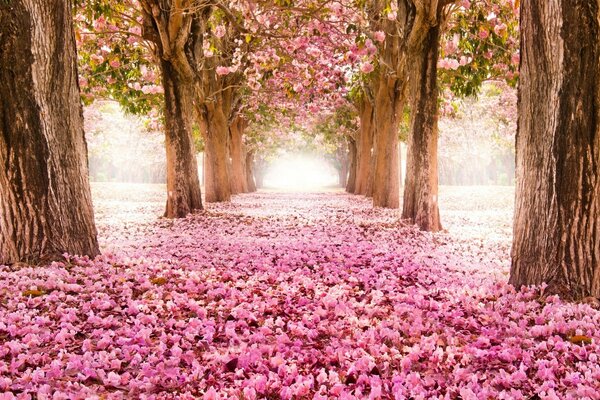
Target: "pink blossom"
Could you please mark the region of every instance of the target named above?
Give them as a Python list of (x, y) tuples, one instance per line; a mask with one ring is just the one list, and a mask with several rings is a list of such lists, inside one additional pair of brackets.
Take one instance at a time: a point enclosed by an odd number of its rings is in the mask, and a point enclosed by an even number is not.
[(230, 68), (228, 67), (222, 66), (218, 66), (216, 69), (216, 73), (221, 76), (228, 75), (230, 72)]
[(224, 25), (219, 25), (215, 27), (214, 33), (217, 38), (221, 38), (225, 36), (226, 32)]
[(361, 64), (360, 69), (363, 73), (367, 74), (373, 71), (374, 70), (374, 66), (369, 62), (365, 62)]
[(374, 39), (379, 42), (384, 42), (385, 40), (386, 35), (385, 34), (383, 31), (377, 31), (373, 33), (373, 35)]

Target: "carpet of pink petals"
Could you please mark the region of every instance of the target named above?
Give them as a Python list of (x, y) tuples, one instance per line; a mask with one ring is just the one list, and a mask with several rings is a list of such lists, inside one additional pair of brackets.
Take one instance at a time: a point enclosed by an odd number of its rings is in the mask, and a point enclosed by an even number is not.
[(368, 200), (334, 191), (322, 193), (267, 192), (238, 196), (229, 204), (207, 206), (207, 210), (177, 221), (156, 218), (164, 208), (162, 186), (94, 185), (94, 196), (103, 255), (94, 260), (68, 256), (65, 261), (40, 268), (0, 267), (0, 399), (372, 399), (600, 399), (600, 313), (586, 304), (567, 304), (537, 288), (517, 292), (506, 284), (509, 264), (512, 193), (511, 188), (445, 188), (440, 196), (446, 231), (436, 235), (423, 233), (398, 221), (397, 211), (372, 209)]

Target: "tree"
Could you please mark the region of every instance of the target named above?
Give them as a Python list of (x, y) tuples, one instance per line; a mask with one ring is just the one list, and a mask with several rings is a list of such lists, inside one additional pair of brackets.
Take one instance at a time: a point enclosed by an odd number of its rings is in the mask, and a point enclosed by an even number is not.
[(440, 2), (432, 17), (437, 23), (425, 28), (426, 32), (420, 43), (414, 45), (413, 64), (410, 86), (411, 108), (411, 126), (408, 143), (406, 179), (404, 191), (402, 218), (417, 224), (421, 230), (438, 231), (442, 228), (439, 215), (438, 196), (437, 146), (438, 136), (438, 78), (437, 67), (441, 33), (444, 15), (444, 2)]
[(349, 136), (347, 139), (348, 152), (349, 164), (349, 168), (348, 177), (346, 185), (346, 191), (349, 193), (355, 193), (356, 191), (357, 162), (357, 153), (356, 138)]
[[(424, 58), (431, 58), (428, 48), (434, 45), (430, 41), (432, 32), (438, 32), (434, 36), (435, 44), (439, 44), (439, 27), (447, 6), (451, 1), (426, 2), (406, 0), (388, 2), (378, 0), (366, 4), (364, 8), (373, 38), (365, 41), (367, 49), (376, 47), (376, 67), (366, 63), (360, 68), (364, 72), (373, 74), (371, 87), (374, 94), (373, 122), (374, 126), (374, 168), (372, 169), (373, 201), (374, 206), (393, 208), (399, 208), (399, 182), (398, 131), (400, 119), (409, 94), (409, 79), (412, 65), (416, 62), (431, 70), (429, 63), (420, 62)], [(426, 83), (421, 80), (414, 87), (413, 93), (420, 91), (419, 85)], [(416, 153), (431, 152), (422, 148), (412, 148)], [(426, 146), (430, 140), (412, 142)], [(433, 68), (434, 78), (437, 61), (437, 48)], [(438, 101), (436, 96), (433, 101)]]
[(83, 128), (82, 108), (77, 80), (76, 53), (70, 0), (15, 0), (0, 3), (0, 118), (0, 190), (0, 264), (23, 262), (34, 264), (60, 259), (64, 252), (93, 257), (99, 253), (88, 178), (87, 151)]
[(521, 56), (516, 150), (517, 156), (517, 180), (512, 259), (510, 282), (516, 286), (547, 283), (550, 291), (571, 298), (590, 296), (600, 297), (600, 48), (599, 3), (585, 0), (549, 0), (521, 2)]
[(231, 185), (231, 192), (235, 194), (238, 193), (245, 193), (249, 191), (248, 187), (247, 170), (246, 164), (247, 152), (243, 140), (244, 132), (248, 125), (248, 120), (241, 115), (237, 115), (230, 124), (230, 147), (231, 169), (230, 179)]
[(369, 179), (371, 174), (370, 172), (372, 160), (373, 136), (373, 109), (372, 100), (368, 94), (366, 88), (361, 88), (358, 98), (355, 102), (360, 120), (359, 129), (357, 133), (357, 140), (355, 141), (356, 153), (356, 167), (354, 188), (353, 193), (366, 196)]
[(193, 123), (196, 75), (193, 67), (202, 50), (201, 39), (195, 32), (198, 28), (199, 22), (193, 13), (182, 13), (188, 5), (168, 0), (141, 0), (144, 37), (155, 44), (156, 57), (160, 60), (159, 63), (164, 91), (164, 110), (167, 159), (167, 201), (165, 217), (183, 217), (197, 209), (202, 209), (201, 194), (193, 135)]
[[(408, 140), (407, 175), (405, 185), (402, 217), (418, 225), (421, 230), (436, 231), (442, 229), (438, 204), (438, 163), (437, 156), (438, 136), (439, 98), (438, 79), (447, 84), (456, 95), (469, 95), (476, 94), (485, 80), (497, 77), (505, 78), (510, 82), (515, 82), (514, 63), (510, 63), (514, 58), (515, 46), (516, 20), (513, 2), (502, 0), (477, 0), (472, 3), (464, 0), (459, 7), (451, 1), (440, 2), (425, 15), (429, 23), (422, 26), (421, 39), (413, 42), (410, 55), (412, 67), (410, 89), (411, 125)], [(448, 32), (443, 52), (444, 58), (439, 60), (441, 39), (446, 28)], [(443, 74), (438, 74), (438, 65), (443, 67)]]
[(171, 218), (183, 217), (197, 209), (202, 209), (201, 196), (193, 134), (194, 100), (195, 96), (194, 77), (190, 64), (196, 53), (185, 53), (184, 49), (198, 39), (189, 33), (190, 14), (181, 19), (180, 9), (169, 1), (143, 1), (129, 0), (117, 2), (112, 0), (86, 0), (80, 2), (77, 12), (79, 46), (81, 51), (80, 62), (82, 73), (80, 80), (84, 93), (83, 98), (88, 103), (97, 98), (111, 98), (119, 101), (126, 111), (139, 114), (146, 114), (162, 108), (167, 164), (167, 202), (164, 216)]

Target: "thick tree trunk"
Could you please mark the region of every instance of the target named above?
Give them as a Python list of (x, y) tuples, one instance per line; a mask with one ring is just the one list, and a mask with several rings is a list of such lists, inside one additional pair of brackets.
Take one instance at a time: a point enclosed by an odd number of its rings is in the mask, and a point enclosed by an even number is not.
[(357, 171), (357, 152), (356, 141), (352, 138), (348, 138), (349, 162), (349, 169), (348, 178), (346, 186), (346, 191), (349, 193), (356, 193)]
[(8, 2), (0, 2), (0, 107), (0, 221), (0, 264), (23, 262), (34, 264), (60, 259), (65, 252), (93, 257), (99, 253), (88, 176), (87, 151), (83, 128), (83, 120), (79, 89), (77, 83), (76, 53), (71, 13), (71, 0), (13, 0)]
[(399, 208), (398, 148), (398, 124), (397, 111), (401, 105), (401, 92), (397, 87), (398, 83), (392, 79), (388, 80), (383, 75), (377, 91), (375, 102), (374, 119), (376, 142), (375, 168), (373, 172), (373, 205), (376, 207)]
[(373, 175), (370, 172), (372, 165), (373, 131), (374, 131), (373, 122), (374, 112), (372, 104), (367, 100), (363, 100), (360, 105), (359, 114), (360, 121), (359, 136), (356, 146), (357, 161), (356, 166), (356, 181), (354, 193), (362, 195), (366, 195), (368, 191), (368, 187), (369, 177)]
[(519, 90), (519, 119), (516, 145), (517, 180), (512, 259), (510, 282), (515, 286), (548, 283), (548, 291), (570, 298), (579, 298), (590, 295), (600, 297), (600, 51), (599, 6), (596, 1), (580, 0), (546, 0), (521, 2), (521, 67)]
[(231, 197), (230, 183), (228, 163), (228, 146), (229, 128), (225, 114), (220, 106), (211, 104), (205, 108), (206, 112), (204, 114), (206, 119), (205, 132), (205, 154), (206, 158), (205, 167), (205, 198), (207, 202), (221, 202), (230, 201)]
[(165, 94), (165, 124), (167, 163), (167, 190), (168, 194), (165, 217), (170, 218), (179, 218), (184, 217), (195, 210), (202, 209), (202, 203), (197, 161), (192, 131), (193, 103), (194, 94), (191, 83), (181, 78), (171, 64), (167, 61), (163, 60), (161, 64), (164, 90)]
[(254, 151), (248, 151), (246, 155), (246, 163), (245, 161), (246, 169), (246, 176), (248, 192), (257, 192), (257, 187), (254, 176)]
[(420, 229), (428, 231), (438, 231), (442, 229), (438, 205), (438, 179), (437, 156), (438, 130), (438, 103), (437, 70), (438, 52), (440, 37), (440, 27), (437, 25), (430, 28), (425, 39), (415, 57), (413, 67), (411, 98), (412, 107), (411, 126), (408, 140), (407, 161), (407, 174), (404, 191), (402, 218), (417, 224)]
[(231, 183), (231, 189), (232, 193), (244, 193), (248, 192), (248, 184), (246, 174), (246, 153), (243, 141), (243, 133), (246, 126), (244, 119), (240, 117), (236, 117), (230, 126), (230, 146), (231, 168), (231, 173), (230, 177)]

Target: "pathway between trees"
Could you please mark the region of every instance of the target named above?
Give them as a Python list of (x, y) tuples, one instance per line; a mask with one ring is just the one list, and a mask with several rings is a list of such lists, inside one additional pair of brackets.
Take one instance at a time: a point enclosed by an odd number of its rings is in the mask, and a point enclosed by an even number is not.
[(512, 190), (504, 188), (459, 190), (442, 189), (442, 213), (451, 233), (430, 235), (398, 223), (394, 210), (372, 209), (367, 199), (340, 193), (262, 193), (235, 197), (233, 203), (209, 207), (207, 211), (179, 220), (154, 219), (164, 207), (161, 188), (147, 186), (133, 194), (115, 185), (95, 185), (93, 189), (103, 256), (94, 262), (76, 259), (47, 268), (11, 270), (1, 266), (0, 351), (0, 390), (31, 392), (60, 390), (66, 393), (107, 394), (109, 398), (142, 397), (143, 392), (153, 398), (387, 399), (396, 398), (528, 399), (537, 394), (542, 398), (598, 399), (599, 387), (600, 313), (583, 304), (563, 305), (554, 297), (540, 296), (539, 290), (517, 293), (507, 285)]

